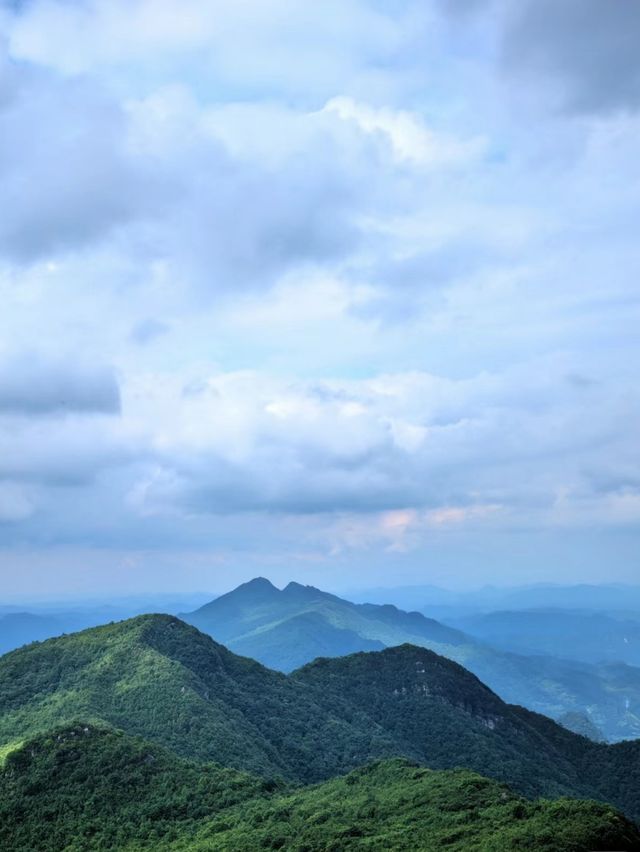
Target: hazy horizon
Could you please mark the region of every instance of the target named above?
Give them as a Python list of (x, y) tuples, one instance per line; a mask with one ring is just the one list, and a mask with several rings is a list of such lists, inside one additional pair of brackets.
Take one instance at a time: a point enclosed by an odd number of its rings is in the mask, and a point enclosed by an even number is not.
[(631, 583), (637, 579), (640, 547), (639, 219), (640, 4), (539, 0), (346, 0), (298, 4), (283, 0), (162, 0), (0, 0), (0, 451), (0, 602), (37, 596), (39, 600), (224, 591), (262, 574), (279, 586), (291, 580), (329, 590), (426, 584), (457, 590), (538, 583)]
[[(422, 584), (376, 586), (364, 583), (360, 586), (326, 587), (294, 578), (275, 582), (269, 577), (257, 575), (228, 586), (222, 586), (218, 589), (182, 591), (176, 588), (160, 592), (152, 588), (127, 594), (107, 593), (91, 595), (71, 594), (57, 598), (47, 594), (41, 597), (36, 594), (9, 596), (5, 595), (0, 603), (0, 608), (31, 607), (35, 610), (59, 610), (65, 607), (107, 608), (128, 605), (143, 605), (169, 603), (184, 605), (184, 601), (191, 601), (195, 607), (233, 591), (244, 584), (257, 580), (266, 580), (280, 591), (290, 584), (306, 585), (348, 600), (365, 601), (364, 594), (373, 593), (377, 599), (388, 591), (393, 598), (392, 593), (430, 590), (462, 600), (479, 593), (494, 593), (524, 592), (538, 590), (559, 591), (587, 589), (600, 590), (627, 590), (640, 591), (640, 582), (632, 583), (605, 582), (601, 583), (579, 583), (571, 584), (548, 582), (521, 584), (484, 584), (476, 586), (454, 588), (426, 583)], [(429, 599), (416, 599), (416, 605), (429, 605)]]

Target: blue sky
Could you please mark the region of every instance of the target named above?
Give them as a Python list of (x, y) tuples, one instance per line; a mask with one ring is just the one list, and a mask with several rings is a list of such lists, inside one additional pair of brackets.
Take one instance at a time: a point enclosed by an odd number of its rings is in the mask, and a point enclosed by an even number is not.
[(477, 0), (294, 2), (290, 0), (32, 0), (0, 6), (0, 564), (6, 597), (226, 589), (256, 574), (336, 588), (426, 582), (459, 588), (494, 583), (636, 580), (640, 513), (639, 289), (640, 121), (640, 6), (591, 0)]

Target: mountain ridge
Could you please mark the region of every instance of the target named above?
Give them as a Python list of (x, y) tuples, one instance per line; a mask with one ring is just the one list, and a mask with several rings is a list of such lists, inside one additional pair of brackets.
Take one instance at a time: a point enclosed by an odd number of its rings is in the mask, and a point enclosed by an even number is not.
[[(606, 738), (613, 741), (640, 736), (640, 669), (624, 670), (611, 663), (597, 665), (545, 656), (518, 654), (496, 648), (453, 627), (443, 624), (416, 611), (406, 612), (390, 604), (353, 603), (310, 586), (290, 582), (282, 591), (263, 578), (257, 578), (191, 612), (179, 616), (237, 653), (255, 658), (271, 668), (289, 672), (328, 652), (333, 656), (374, 649), (370, 643), (376, 642), (388, 647), (406, 642), (427, 647), (464, 665), (507, 700), (556, 718), (572, 713), (585, 713)], [(314, 612), (314, 630), (301, 631), (299, 617)]]
[(462, 666), (420, 646), (406, 645), (332, 659), (319, 659), (288, 676), (265, 668), (254, 660), (240, 657), (175, 616), (147, 615), (18, 649), (0, 658), (0, 749), (13, 749), (17, 741), (79, 718), (141, 736), (182, 756), (274, 778), (305, 783), (320, 781), (352, 770), (373, 760), (401, 756), (439, 770), (463, 765), (509, 784), (525, 795), (568, 795), (606, 800), (632, 816), (640, 816), (640, 779), (634, 780), (640, 760), (640, 741), (599, 746), (536, 714), (508, 704)]

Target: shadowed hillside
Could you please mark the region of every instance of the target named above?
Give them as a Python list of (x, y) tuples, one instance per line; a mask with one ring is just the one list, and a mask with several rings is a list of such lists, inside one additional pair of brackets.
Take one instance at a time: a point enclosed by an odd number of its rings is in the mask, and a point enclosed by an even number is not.
[(391, 605), (355, 604), (312, 587), (291, 583), (281, 591), (264, 578), (256, 578), (182, 618), (238, 653), (253, 657), (271, 668), (288, 672), (320, 656), (338, 656), (408, 643), (423, 646), (460, 663), (473, 672), (506, 700), (555, 718), (571, 713), (584, 713), (609, 741), (640, 736), (640, 669), (613, 663), (597, 665), (550, 656), (517, 654), (494, 648), (482, 641), (416, 612), (405, 612)]

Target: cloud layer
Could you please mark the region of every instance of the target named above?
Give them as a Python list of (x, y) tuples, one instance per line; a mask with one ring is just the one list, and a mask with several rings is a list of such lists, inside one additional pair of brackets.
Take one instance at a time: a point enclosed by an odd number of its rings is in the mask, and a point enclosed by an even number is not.
[(543, 2), (386, 3), (363, 0), (314, 5), (284, 2), (37, 1), (0, 7), (0, 210), (0, 360), (0, 541), (4, 566), (26, 558), (23, 586), (64, 550), (68, 569), (55, 568), (55, 583), (71, 589), (87, 571), (109, 589), (108, 561), (137, 567), (116, 572), (123, 589), (153, 585), (160, 553), (176, 555), (160, 580), (166, 588), (205, 582), (185, 564), (211, 565), (210, 588), (272, 567), (319, 582), (350, 570), (352, 587), (366, 566), (383, 582), (438, 579), (450, 583), (584, 577), (630, 578), (640, 519), (640, 469), (635, 451), (640, 420), (637, 363), (640, 173), (637, 154), (640, 67), (636, 49), (640, 18), (633, 3)]

